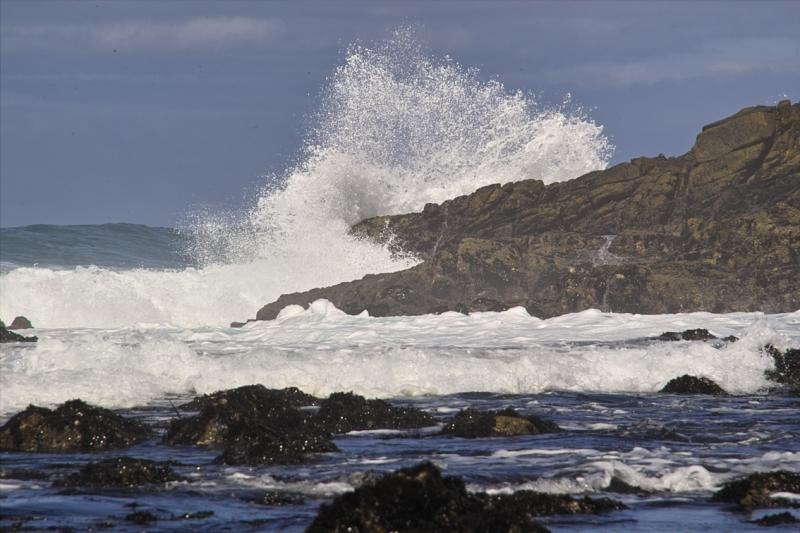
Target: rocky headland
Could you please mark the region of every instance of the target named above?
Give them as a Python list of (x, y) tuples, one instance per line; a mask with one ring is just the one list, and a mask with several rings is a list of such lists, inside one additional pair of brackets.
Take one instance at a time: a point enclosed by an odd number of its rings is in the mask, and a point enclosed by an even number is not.
[(391, 245), (396, 251), (416, 254), (423, 262), (400, 272), (369, 275), (360, 280), (283, 296), (257, 311), (257, 320), (273, 320), (284, 306), (328, 299), (347, 314), (368, 311), (371, 316), (414, 315), (452, 311), (497, 311), (523, 305), (531, 314), (543, 318), (593, 308), (614, 312), (669, 313), (705, 310), (718, 313), (738, 311), (792, 312), (800, 306), (800, 105), (784, 101), (773, 107), (753, 106), (703, 128), (691, 150), (679, 157), (643, 157), (569, 181), (547, 185), (536, 179), (488, 186), (441, 204), (428, 204), (420, 213), (370, 218), (353, 226), (352, 234)]

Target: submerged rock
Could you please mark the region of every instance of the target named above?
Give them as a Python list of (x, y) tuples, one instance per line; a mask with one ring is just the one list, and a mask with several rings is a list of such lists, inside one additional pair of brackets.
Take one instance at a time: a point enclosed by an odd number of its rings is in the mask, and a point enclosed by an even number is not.
[(526, 417), (521, 415), (511, 408), (499, 411), (481, 411), (473, 409), (463, 409), (442, 429), (442, 434), (459, 437), (470, 438), (516, 436), (558, 432), (560, 429), (557, 424), (531, 415)]
[(800, 349), (788, 349), (783, 352), (771, 345), (764, 346), (764, 352), (773, 358), (775, 366), (774, 370), (769, 370), (765, 373), (767, 378), (777, 383), (789, 386), (796, 389), (800, 389)]
[(713, 340), (718, 338), (706, 329), (697, 328), (699, 329), (691, 329), (680, 332), (663, 332), (658, 338), (659, 340), (670, 341), (676, 341), (685, 340), (689, 341), (704, 340)]
[(85, 465), (80, 471), (69, 476), (57, 483), (61, 486), (76, 487), (131, 487), (148, 484), (163, 484), (174, 481), (180, 481), (184, 479), (174, 473), (168, 463), (125, 457), (119, 457)]
[(697, 394), (720, 395), (725, 395), (728, 393), (712, 380), (705, 377), (699, 377), (688, 375), (683, 375), (669, 381), (660, 391), (661, 393), (680, 394)]
[(126, 418), (110, 410), (90, 405), (80, 400), (71, 400), (52, 410), (31, 405), (23, 411), (13, 416), (0, 430), (0, 450), (26, 452), (91, 452), (128, 447), (149, 438), (151, 433), (147, 427), (137, 421)]
[(34, 342), (38, 341), (38, 337), (34, 336), (27, 337), (13, 332), (9, 330), (1, 320), (0, 322), (0, 343), (21, 342)]
[(364, 485), (352, 492), (338, 497), (331, 503), (321, 507), (316, 518), (307, 531), (311, 532), (382, 531), (402, 531), (435, 532), (441, 531), (468, 532), (547, 531), (545, 527), (535, 521), (535, 517), (557, 514), (594, 513), (622, 509), (624, 505), (608, 499), (576, 499), (569, 496), (542, 494), (529, 491), (521, 491), (511, 495), (490, 496), (485, 494), (467, 492), (463, 481), (455, 477), (443, 476), (438, 468), (428, 462), (387, 474), (376, 481)]
[(759, 519), (752, 522), (758, 525), (770, 527), (773, 526), (795, 524), (800, 523), (800, 520), (791, 513), (787, 511), (780, 513), (766, 515)]
[(787, 505), (787, 500), (779, 498), (773, 498), (772, 494), (780, 492), (800, 493), (800, 474), (782, 470), (773, 472), (757, 473), (725, 483), (721, 489), (714, 494), (713, 501), (730, 503), (734, 504), (741, 510), (747, 511), (757, 508), (779, 507)]
[(333, 433), (345, 433), (357, 430), (390, 429), (401, 429), (418, 428), (435, 425), (435, 421), (432, 416), (419, 409), (411, 407), (396, 407), (382, 400), (376, 399), (368, 400), (363, 397), (352, 393), (337, 392), (330, 395), (328, 399), (322, 401), (318, 412), (315, 417), (315, 423)]
[(152, 513), (148, 511), (135, 511), (125, 516), (125, 520), (133, 523), (137, 525), (141, 525), (145, 526), (158, 521), (158, 517)]
[(30, 329), (34, 327), (27, 318), (23, 316), (16, 316), (8, 327), (9, 330)]

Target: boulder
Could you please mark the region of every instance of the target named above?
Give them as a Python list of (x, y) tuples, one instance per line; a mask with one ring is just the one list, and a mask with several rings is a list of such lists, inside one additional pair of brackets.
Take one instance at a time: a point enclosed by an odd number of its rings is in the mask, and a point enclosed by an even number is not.
[(30, 329), (34, 327), (27, 318), (23, 316), (16, 316), (8, 327), (9, 330)]
[(175, 474), (168, 463), (125, 457), (119, 457), (85, 465), (80, 471), (61, 480), (57, 484), (61, 486), (76, 487), (131, 487), (148, 484), (163, 484), (174, 481), (180, 481), (184, 479)]
[(503, 437), (529, 435), (559, 432), (560, 428), (554, 423), (532, 415), (526, 417), (519, 414), (514, 409), (507, 409), (499, 411), (481, 411), (473, 409), (463, 409), (442, 429), (442, 434), (452, 436), (468, 438), (495, 437)]
[(143, 441), (151, 436), (151, 431), (138, 421), (126, 418), (110, 410), (90, 405), (80, 400), (71, 400), (52, 410), (31, 405), (23, 411), (13, 416), (0, 430), (0, 450), (23, 452), (93, 452), (127, 447)]
[(711, 379), (704, 377), (699, 377), (688, 375), (683, 375), (679, 377), (671, 379), (660, 391), (661, 393), (678, 394), (695, 394), (724, 395), (728, 394), (722, 388)]
[(772, 381), (800, 390), (800, 349), (788, 349), (782, 352), (770, 344), (763, 348), (764, 353), (772, 357), (774, 361), (774, 369), (766, 371), (766, 377)]
[(314, 418), (314, 422), (331, 433), (345, 433), (356, 430), (391, 429), (401, 429), (418, 428), (435, 425), (435, 421), (428, 413), (412, 407), (396, 407), (382, 400), (376, 399), (367, 400), (363, 397), (352, 393), (337, 392), (332, 394), (325, 400), (321, 402), (319, 410)]
[(317, 299), (327, 299), (344, 312), (356, 315), (366, 309), (371, 316), (417, 315), (447, 311), (474, 312), (524, 306), (530, 314), (543, 318), (594, 308), (615, 312), (652, 313), (762, 311), (769, 313), (794, 311), (800, 308), (800, 258), (796, 244), (800, 239), (800, 190), (796, 185), (800, 169), (800, 104), (773, 107), (753, 107), (703, 129), (691, 151), (679, 157), (641, 158), (571, 180), (547, 185), (536, 179), (488, 186), (440, 204), (429, 204), (419, 213), (376, 217), (362, 221), (351, 228), (353, 235), (391, 246), (398, 252), (415, 254), (423, 262), (404, 271), (367, 275), (363, 279), (282, 296), (258, 310), (256, 320), (271, 320), (287, 305), (307, 306)]
[(623, 509), (623, 504), (607, 499), (576, 499), (569, 496), (544, 494), (527, 491), (521, 491), (511, 495), (492, 496), (467, 492), (462, 480), (449, 476), (442, 476), (440, 470), (429, 462), (399, 470), (338, 497), (331, 503), (322, 506), (307, 532), (386, 531), (436, 532), (440, 531), (469, 532), (548, 531), (545, 527), (535, 521), (535, 517), (556, 514), (594, 513)]
[(0, 343), (23, 342), (34, 342), (38, 341), (38, 337), (34, 336), (26, 337), (9, 330), (1, 320), (0, 322)]
[(779, 498), (773, 498), (772, 494), (781, 492), (800, 493), (800, 474), (782, 470), (773, 472), (757, 473), (725, 483), (721, 489), (714, 494), (712, 501), (722, 502), (735, 504), (738, 510), (749, 511), (756, 508), (783, 507), (789, 504), (787, 500)]

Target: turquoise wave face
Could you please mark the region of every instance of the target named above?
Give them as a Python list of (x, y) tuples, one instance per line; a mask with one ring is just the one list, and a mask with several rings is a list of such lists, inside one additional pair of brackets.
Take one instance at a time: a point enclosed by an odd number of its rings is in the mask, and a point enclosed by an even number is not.
[(143, 268), (166, 269), (188, 267), (190, 262), (184, 253), (186, 237), (175, 229), (124, 223), (93, 225), (34, 225), (0, 229), (0, 262), (5, 272), (17, 267), (38, 265), (43, 267), (68, 268), (92, 265), (116, 269)]

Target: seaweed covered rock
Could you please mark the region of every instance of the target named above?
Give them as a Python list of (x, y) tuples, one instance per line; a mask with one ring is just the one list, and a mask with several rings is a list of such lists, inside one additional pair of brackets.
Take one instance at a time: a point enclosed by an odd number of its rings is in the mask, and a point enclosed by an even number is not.
[(771, 345), (764, 346), (764, 352), (773, 358), (775, 369), (766, 371), (766, 377), (772, 381), (781, 384), (789, 386), (796, 389), (800, 389), (800, 349), (788, 349), (783, 352)]
[(23, 342), (34, 342), (38, 341), (38, 337), (33, 336), (29, 337), (26, 337), (9, 330), (4, 323), (5, 322), (0, 321), (0, 343)]
[(670, 341), (676, 341), (685, 340), (689, 341), (704, 340), (713, 340), (718, 338), (706, 329), (699, 328), (697, 329), (691, 329), (680, 332), (663, 332), (658, 338), (659, 340)]
[(800, 493), (800, 474), (781, 470), (772, 472), (757, 473), (725, 483), (721, 489), (714, 494), (712, 501), (731, 503), (736, 505), (738, 509), (747, 511), (757, 508), (779, 507), (787, 504), (786, 499), (772, 498), (772, 494), (781, 492)]
[(535, 521), (535, 517), (553, 514), (566, 514), (602, 512), (624, 508), (621, 504), (608, 499), (575, 499), (569, 496), (541, 494), (523, 490), (514, 494), (493, 496), (468, 493), (462, 480), (449, 476), (442, 476), (440, 470), (430, 463), (423, 463), (414, 467), (396, 471), (337, 498), (332, 503), (322, 506), (316, 518), (307, 531), (311, 532), (380, 531), (402, 531), (435, 532), (442, 531), (467, 532), (548, 531), (545, 527)]
[(688, 375), (683, 375), (669, 381), (660, 391), (661, 393), (680, 394), (696, 394), (719, 395), (725, 395), (728, 393), (712, 380), (705, 377), (699, 377)]
[(785, 512), (765, 515), (761, 518), (753, 521), (753, 523), (762, 526), (772, 527), (773, 526), (796, 524), (800, 523), (800, 519), (797, 518), (791, 513), (787, 511)]
[(110, 410), (90, 405), (80, 400), (71, 400), (52, 410), (31, 405), (23, 411), (13, 416), (0, 430), (0, 450), (28, 452), (87, 452), (107, 450), (127, 447), (147, 439), (151, 434), (149, 429), (137, 421), (126, 418)]
[(526, 417), (521, 415), (511, 408), (499, 411), (481, 411), (473, 409), (463, 409), (442, 429), (442, 434), (467, 438), (515, 436), (557, 432), (561, 430), (556, 423), (531, 415)]
[(279, 390), (268, 389), (259, 384), (221, 391), (195, 399), (182, 407), (201, 411), (196, 415), (172, 420), (163, 440), (170, 445), (180, 444), (221, 447), (224, 451), (214, 460), (218, 463), (233, 465), (290, 464), (305, 462), (309, 453), (339, 451), (331, 441), (329, 432), (315, 424), (311, 416), (300, 411), (297, 407), (317, 403), (317, 399), (294, 388)]
[(248, 385), (199, 397), (186, 404), (180, 405), (181, 409), (200, 410), (199, 415), (180, 418), (172, 421), (164, 437), (166, 444), (189, 444), (205, 446), (221, 446), (231, 430), (255, 420), (256, 425), (273, 414), (282, 412), (295, 407), (315, 404), (319, 401), (314, 397), (306, 394), (295, 388), (288, 388), (280, 390), (268, 389), (262, 385)]
[(130, 487), (148, 484), (163, 484), (174, 481), (180, 481), (184, 479), (175, 474), (167, 463), (127, 457), (119, 457), (85, 465), (80, 471), (69, 476), (58, 482), (59, 486), (78, 487)]
[(367, 400), (363, 397), (352, 393), (337, 392), (330, 395), (328, 399), (322, 401), (318, 412), (315, 418), (315, 422), (322, 427), (333, 433), (345, 433), (356, 430), (389, 429), (404, 429), (431, 426), (436, 424), (430, 414), (412, 407), (396, 407), (382, 400), (376, 399)]

